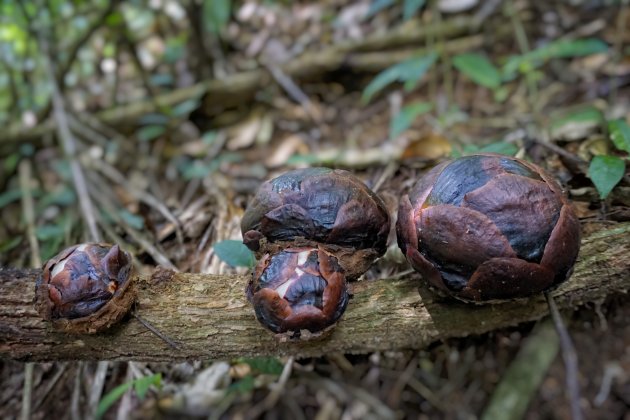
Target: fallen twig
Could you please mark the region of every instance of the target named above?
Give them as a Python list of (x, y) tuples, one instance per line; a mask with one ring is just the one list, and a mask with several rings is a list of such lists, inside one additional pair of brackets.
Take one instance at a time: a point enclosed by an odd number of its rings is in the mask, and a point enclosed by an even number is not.
[(567, 392), (570, 404), (572, 419), (577, 420), (583, 419), (582, 411), (580, 405), (580, 395), (578, 357), (570, 335), (562, 319), (562, 317), (553, 298), (549, 293), (545, 293), (546, 298), (549, 306), (551, 317), (554, 323), (555, 328), (559, 337), (560, 346), (565, 368), (565, 383), (567, 387)]

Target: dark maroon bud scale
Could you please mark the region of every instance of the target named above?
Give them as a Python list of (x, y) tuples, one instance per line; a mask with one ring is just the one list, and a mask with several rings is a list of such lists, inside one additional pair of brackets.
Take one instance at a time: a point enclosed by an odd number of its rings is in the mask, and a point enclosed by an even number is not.
[(410, 264), (433, 285), (463, 300), (479, 301), (511, 299), (535, 294), (556, 286), (568, 278), (578, 254), (580, 243), (580, 229), (579, 222), (570, 204), (553, 178), (538, 166), (516, 158), (491, 154), (464, 157), (438, 165), (426, 174), (401, 201), (397, 225), (398, 243)]
[(42, 274), (36, 282), (35, 299), (35, 307), (43, 318), (50, 321), (55, 329), (73, 333), (95, 333), (108, 328), (119, 321), (128, 313), (135, 298), (135, 294), (131, 280), (132, 257), (116, 245), (97, 243), (86, 243), (69, 247), (46, 262)]
[(316, 333), (334, 324), (344, 312), (348, 301), (347, 280), (356, 279), (368, 269), (375, 259), (383, 255), (386, 249), (390, 223), (389, 215), (381, 199), (362, 182), (347, 171), (324, 168), (309, 168), (290, 171), (261, 185), (244, 214), (241, 226), (245, 243), (260, 259), (247, 291), (248, 297), (253, 304), (259, 321), (275, 333), (294, 332), (305, 329)]
[(348, 293), (344, 275), (337, 262), (336, 258), (325, 251), (314, 248), (289, 248), (278, 253), (266, 256), (261, 260), (247, 289), (248, 298), (253, 303), (257, 318), (272, 331), (279, 333), (286, 331), (305, 329), (312, 331), (319, 331), (336, 322), (345, 310), (348, 300)]

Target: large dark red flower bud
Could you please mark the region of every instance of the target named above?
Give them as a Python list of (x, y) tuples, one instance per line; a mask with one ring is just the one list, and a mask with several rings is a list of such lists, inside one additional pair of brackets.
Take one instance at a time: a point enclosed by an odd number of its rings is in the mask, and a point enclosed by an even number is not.
[[(248, 292), (259, 320), (273, 331), (280, 332), (304, 329), (316, 332), (334, 323), (342, 315), (347, 303), (346, 279), (352, 280), (364, 273), (376, 259), (385, 253), (390, 225), (389, 215), (381, 199), (358, 179), (347, 171), (324, 168), (310, 168), (291, 171), (262, 184), (244, 214), (241, 226), (245, 244), (261, 258)], [(299, 291), (314, 301), (306, 305), (303, 300), (287, 299), (282, 285), (290, 285), (291, 293)], [(302, 269), (300, 261), (308, 254), (308, 263), (309, 271)]]
[(36, 282), (35, 299), (35, 306), (42, 317), (52, 322), (54, 329), (75, 333), (94, 333), (104, 330), (119, 321), (130, 309), (135, 297), (135, 293), (131, 283), (131, 256), (116, 245), (92, 243), (71, 246), (49, 260), (43, 268), (43, 272)]
[(344, 312), (348, 301), (348, 294), (344, 274), (335, 257), (323, 250), (314, 248), (289, 248), (278, 253), (266, 256), (261, 260), (247, 289), (248, 299), (253, 303), (258, 320), (268, 328), (277, 333), (306, 329), (313, 332), (319, 331), (335, 323)]
[(481, 301), (518, 298), (541, 292), (557, 285), (567, 279), (576, 260), (580, 244), (580, 228), (578, 219), (558, 184), (540, 167), (516, 158), (491, 154), (464, 157), (438, 165), (426, 174), (400, 202), (397, 226), (398, 243), (410, 264), (432, 284), (463, 300)]

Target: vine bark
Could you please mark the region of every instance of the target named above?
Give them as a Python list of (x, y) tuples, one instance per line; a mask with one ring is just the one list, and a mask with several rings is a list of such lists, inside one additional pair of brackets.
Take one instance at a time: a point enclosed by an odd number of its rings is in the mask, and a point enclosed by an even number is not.
[[(136, 319), (131, 318), (108, 332), (92, 336), (63, 334), (52, 331), (49, 325), (38, 316), (33, 306), (34, 282), (40, 270), (0, 269), (0, 358), (27, 361), (73, 360), (124, 360), (169, 361), (192, 359), (226, 359), (244, 356), (269, 355), (293, 355), (297, 357), (315, 357), (334, 352), (351, 353), (421, 348), (437, 340), (458, 336), (481, 333), (541, 318), (549, 312), (544, 296), (492, 305), (470, 305), (440, 296), (423, 286), (417, 274), (405, 278), (355, 282), (352, 286), (353, 296), (346, 312), (336, 327), (326, 336), (308, 341), (280, 341), (258, 323), (243, 293), (249, 276), (188, 274), (159, 269), (150, 277), (136, 277), (139, 295), (136, 313), (180, 345), (175, 350), (150, 332)], [(585, 238), (572, 278), (552, 293), (558, 305), (565, 308), (576, 308), (588, 302), (600, 302), (608, 296), (627, 293), (630, 284), (630, 222), (602, 230)]]

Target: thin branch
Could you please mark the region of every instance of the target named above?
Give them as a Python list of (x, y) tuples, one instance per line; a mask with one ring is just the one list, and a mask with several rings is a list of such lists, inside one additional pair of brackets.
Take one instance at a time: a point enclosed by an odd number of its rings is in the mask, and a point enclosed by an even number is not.
[(321, 115), (318, 115), (309, 98), (298, 85), (294, 82), (292, 78), (285, 74), (280, 67), (272, 63), (266, 63), (265, 66), (278, 84), (284, 89), (291, 99), (300, 104), (314, 121), (318, 121), (321, 120)]
[(176, 350), (181, 347), (175, 342), (168, 337), (163, 334), (158, 330), (151, 324), (135, 312), (131, 314), (146, 328), (161, 339), (166, 343), (172, 348)]
[(31, 189), (31, 166), (30, 161), (25, 159), (21, 161), (18, 169), (19, 173), (20, 187), (22, 195), (22, 208), (27, 231), (31, 256), (31, 267), (38, 268), (42, 266), (39, 248), (39, 244), (36, 236), (34, 204)]
[(151, 194), (143, 190), (137, 188), (127, 181), (123, 174), (121, 173), (114, 167), (101, 160), (93, 160), (92, 163), (98, 171), (111, 181), (119, 184), (125, 188), (130, 194), (134, 195), (137, 199), (156, 210), (169, 221), (173, 224), (177, 238), (180, 243), (183, 243), (182, 227), (180, 222), (177, 218), (164, 203)]
[(277, 403), (283, 395), (287, 382), (290, 377), (295, 359), (293, 356), (290, 356), (284, 366), (281, 374), (277, 382), (270, 385), (271, 391), (264, 400), (252, 407), (247, 413), (247, 418), (259, 418), (264, 413), (272, 409)]
[(560, 340), (561, 353), (564, 361), (565, 369), (565, 381), (570, 403), (572, 420), (582, 420), (583, 416), (580, 404), (579, 370), (577, 353), (567, 329), (553, 297), (548, 293), (544, 293), (549, 307), (550, 313)]
[(86, 418), (90, 419), (95, 417), (98, 406), (104, 387), (107, 374), (109, 367), (109, 361), (98, 361), (97, 368), (95, 373), (93, 376), (93, 380), (91, 385)]
[[(121, 227), (122, 227), (127, 234), (150, 254), (157, 263), (165, 267), (174, 270), (178, 270), (175, 266), (162, 251), (157, 248), (153, 241), (129, 225), (125, 219), (121, 217), (117, 208), (108, 198), (94, 191), (91, 193), (94, 199), (105, 212)], [(90, 176), (95, 184), (100, 182), (97, 174), (91, 172)]]
[(71, 420), (81, 420), (82, 418), (80, 412), (81, 388), (81, 378), (85, 363), (86, 362), (80, 361), (76, 364), (76, 368), (75, 375), (73, 385), (73, 391), (71, 396), (70, 411), (70, 416)]
[(31, 417), (31, 407), (33, 384), (33, 377), (34, 363), (26, 363), (24, 367), (24, 380), (22, 401), (21, 418), (23, 420), (29, 420)]
[(52, 378), (48, 380), (44, 389), (40, 394), (39, 399), (33, 407), (33, 411), (35, 412), (39, 409), (59, 380), (66, 371), (67, 367), (67, 363), (57, 363), (57, 370)]
[[(32, 286), (40, 270), (0, 270), (0, 357), (29, 361), (52, 360), (104, 360), (169, 361), (199, 359), (224, 359), (265, 355), (305, 357), (317, 357), (335, 352), (354, 353), (423, 348), (436, 340), (482, 333), (542, 318), (549, 313), (549, 306), (542, 294), (528, 299), (489, 305), (470, 305), (439, 296), (414, 275), (399, 279), (383, 279), (351, 283), (353, 297), (345, 313), (329, 335), (308, 341), (280, 341), (256, 321), (253, 309), (244, 294), (250, 275), (215, 275), (178, 273), (158, 268), (152, 275), (133, 276), (138, 291), (137, 314), (161, 332), (181, 345), (177, 350), (166, 345), (163, 340), (150, 334), (140, 322), (124, 322), (104, 334), (74, 336), (55, 333), (47, 322), (39, 317), (32, 304), (34, 290)], [(571, 279), (551, 293), (559, 308), (576, 308), (586, 303), (601, 301), (608, 296), (623, 296), (630, 288), (630, 222), (601, 230), (583, 239), (580, 257)]]

